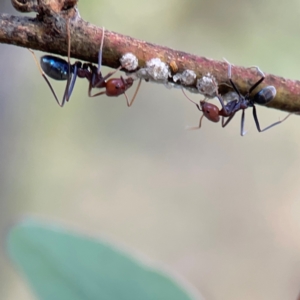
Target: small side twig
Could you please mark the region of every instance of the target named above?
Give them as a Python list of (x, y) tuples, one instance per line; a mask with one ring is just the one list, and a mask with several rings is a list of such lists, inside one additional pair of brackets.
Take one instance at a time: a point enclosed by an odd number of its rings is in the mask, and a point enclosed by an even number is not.
[[(21, 12), (35, 11), (38, 17), (34, 18), (12, 16), (5, 14), (0, 14), (0, 42), (38, 50), (66, 56), (67, 52), (67, 43), (66, 22), (70, 20), (71, 46), (71, 57), (81, 60), (97, 63), (99, 47), (102, 35), (102, 29), (83, 20), (80, 16), (76, 7), (77, 0), (11, 0), (14, 7)], [(173, 74), (191, 70), (196, 73), (197, 78), (201, 78), (209, 73), (213, 75), (218, 83), (220, 93), (225, 94), (230, 90), (227, 73), (228, 64), (223, 61), (217, 61), (164, 47), (106, 30), (103, 51), (103, 65), (115, 68), (120, 66), (119, 60), (124, 53), (132, 52), (138, 59), (139, 68), (143, 68), (150, 59), (158, 58), (169, 66)], [(272, 85), (276, 87), (277, 94), (274, 100), (270, 102), (269, 107), (275, 108), (291, 112), (300, 112), (300, 81), (290, 80), (267, 73), (263, 86)], [(257, 81), (257, 73), (253, 69), (242, 67), (234, 66), (232, 72), (232, 78), (242, 93), (246, 93), (253, 82)], [(196, 83), (189, 87), (196, 89)], [(173, 77), (169, 77), (169, 82), (173, 82)]]

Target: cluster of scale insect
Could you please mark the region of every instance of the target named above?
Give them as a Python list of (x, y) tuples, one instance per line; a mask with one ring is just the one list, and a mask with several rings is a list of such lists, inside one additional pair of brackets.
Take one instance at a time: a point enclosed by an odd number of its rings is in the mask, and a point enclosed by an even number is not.
[(135, 74), (137, 78), (143, 79), (147, 81), (153, 81), (163, 83), (167, 83), (170, 76), (170, 69), (168, 65), (160, 60), (159, 58), (153, 58), (146, 62), (146, 67), (144, 68), (139, 69)]
[(196, 73), (194, 71), (190, 70), (186, 69), (188, 70), (184, 70), (182, 73), (178, 73), (174, 75), (173, 76), (173, 81), (176, 82), (180, 81), (181, 84), (189, 86), (194, 84), (196, 79)]
[[(199, 93), (205, 96), (205, 98), (213, 98), (217, 96), (218, 92), (218, 85), (217, 81), (213, 75), (209, 73), (208, 73), (204, 76), (196, 80), (196, 76), (197, 77), (195, 72), (191, 70), (185, 70), (184, 72), (173, 75), (173, 80), (176, 84), (176, 82), (180, 82), (180, 84), (184, 86), (184, 88), (188, 90), (193, 93)], [(196, 81), (196, 87), (194, 86)]]
[(216, 79), (212, 74), (208, 73), (206, 73), (208, 74), (197, 80), (196, 86), (199, 93), (203, 95), (207, 98), (213, 98), (217, 96), (218, 92), (218, 84)]
[(130, 53), (126, 53), (120, 58), (120, 62), (122, 67), (129, 71), (133, 71), (137, 69), (138, 65), (138, 60), (136, 56), (134, 54)]

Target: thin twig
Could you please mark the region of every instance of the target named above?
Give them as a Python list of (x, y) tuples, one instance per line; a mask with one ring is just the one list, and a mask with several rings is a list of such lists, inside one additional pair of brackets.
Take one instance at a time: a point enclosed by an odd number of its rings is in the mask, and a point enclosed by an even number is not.
[[(67, 43), (66, 22), (70, 20), (71, 46), (71, 57), (97, 64), (99, 47), (102, 36), (102, 29), (81, 19), (76, 8), (77, 0), (11, 0), (15, 8), (23, 12), (33, 11), (37, 12), (37, 18), (11, 16), (6, 14), (0, 14), (0, 42), (38, 50), (66, 56), (67, 52)], [(219, 92), (223, 94), (229, 91), (227, 68), (227, 63), (223, 61), (217, 61), (164, 47), (106, 30), (103, 51), (103, 65), (115, 68), (120, 66), (119, 60), (122, 55), (129, 52), (133, 53), (138, 59), (140, 68), (145, 67), (147, 61), (153, 58), (157, 58), (169, 65), (174, 72), (182, 72), (186, 70), (193, 70), (199, 79), (209, 73), (214, 76), (219, 84)], [(274, 85), (277, 91), (276, 98), (267, 106), (287, 111), (300, 112), (300, 81), (290, 80), (266, 73), (266, 78), (261, 87), (268, 85)], [(246, 93), (249, 88), (257, 79), (258, 75), (256, 71), (250, 68), (232, 66), (232, 78), (242, 93)], [(172, 76), (168, 81), (173, 82)]]

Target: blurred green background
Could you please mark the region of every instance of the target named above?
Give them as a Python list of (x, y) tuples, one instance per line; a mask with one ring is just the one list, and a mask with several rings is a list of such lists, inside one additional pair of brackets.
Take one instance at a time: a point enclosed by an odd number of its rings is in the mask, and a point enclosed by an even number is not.
[[(300, 143), (298, 130), (300, 119), (294, 115), (281, 125), (264, 133), (257, 132), (250, 109), (246, 115), (247, 136), (240, 138), (240, 113), (225, 129), (204, 119), (201, 131), (187, 131), (185, 126), (198, 124), (200, 114), (178, 89), (168, 90), (162, 85), (143, 83), (134, 105), (128, 110), (124, 97), (112, 98), (102, 97), (89, 99), (87, 95), (87, 81), (78, 80), (71, 101), (62, 109), (57, 106), (46, 84), (40, 75), (30, 53), (26, 49), (1, 44), (0, 51), (1, 74), (0, 93), (0, 167), (0, 232), (3, 244), (6, 232), (17, 217), (26, 214), (37, 215), (96, 235), (103, 234), (166, 265), (184, 277), (202, 293), (207, 300), (295, 299), (300, 289)], [(176, 49), (220, 60), (224, 57), (234, 64), (246, 66), (258, 65), (264, 72), (299, 80), (300, 16), (300, 1), (191, 1), (167, 0), (91, 1), (79, 1), (79, 10), (82, 18), (110, 30)], [(0, 261), (0, 299), (35, 299), (26, 284), (12, 266), (1, 246)], [(285, 116), (284, 112), (257, 107), (262, 128)], [(1, 2), (1, 12), (16, 14), (8, 0)], [(63, 95), (64, 83), (53, 82), (58, 95)], [(202, 98), (192, 94), (194, 100)]]

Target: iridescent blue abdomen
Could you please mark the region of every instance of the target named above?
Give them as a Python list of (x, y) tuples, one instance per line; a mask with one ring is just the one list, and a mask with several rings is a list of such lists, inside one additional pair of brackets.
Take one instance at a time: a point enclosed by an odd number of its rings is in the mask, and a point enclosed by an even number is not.
[[(46, 55), (47, 56), (42, 56), (40, 62), (41, 67), (46, 74), (47, 75), (53, 79), (58, 80), (67, 80), (68, 78), (69, 66), (68, 62), (63, 59), (54, 56)], [(70, 66), (70, 73), (72, 73), (72, 66)]]

